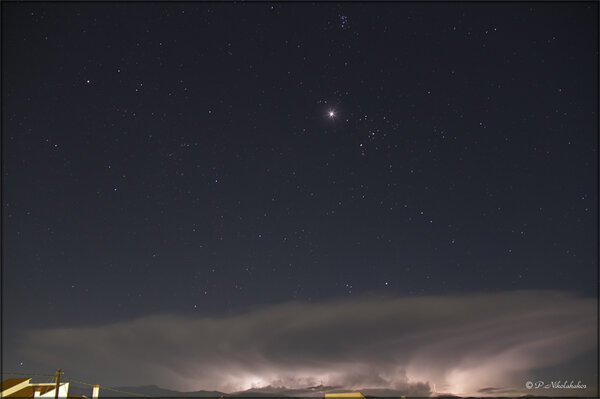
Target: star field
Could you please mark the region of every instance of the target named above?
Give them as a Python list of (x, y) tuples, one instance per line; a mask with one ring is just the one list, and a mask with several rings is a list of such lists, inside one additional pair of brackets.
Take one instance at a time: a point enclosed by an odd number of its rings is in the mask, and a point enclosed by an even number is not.
[(3, 3), (3, 310), (8, 337), (35, 325), (66, 326), (113, 322), (163, 312), (214, 317), (296, 300), (307, 304), (374, 293), (412, 297), (536, 289), (572, 291), (591, 298), (597, 294), (598, 142), (597, 3), (408, 4), (158, 3)]

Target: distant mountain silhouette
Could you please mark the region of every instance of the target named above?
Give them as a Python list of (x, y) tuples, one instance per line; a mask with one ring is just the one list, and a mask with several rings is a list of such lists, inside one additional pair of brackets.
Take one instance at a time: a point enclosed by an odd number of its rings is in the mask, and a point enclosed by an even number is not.
[[(324, 386), (318, 386), (299, 389), (289, 389), (285, 387), (278, 387), (268, 386), (260, 388), (252, 388), (247, 390), (230, 393), (226, 393), (218, 391), (205, 391), (183, 392), (161, 388), (155, 385), (128, 387), (114, 387), (115, 390), (128, 392), (134, 394), (163, 398), (188, 398), (193, 397), (214, 398), (227, 397), (232, 398), (283, 397), (293, 397), (300, 398), (304, 397), (323, 398), (325, 393), (352, 391), (342, 387)], [(403, 394), (408, 398), (415, 397), (399, 391), (389, 389), (367, 388), (355, 390), (361, 392), (368, 398), (400, 398)], [(84, 395), (91, 399), (91, 387), (88, 388), (71, 385), (69, 388), (69, 395)], [(104, 397), (139, 397), (134, 395), (128, 395), (122, 392), (112, 391), (100, 388), (100, 399)], [(450, 395), (432, 396), (438, 399), (453, 399), (462, 397)], [(546, 398), (542, 396), (526, 395), (518, 396), (509, 396), (512, 398)], [(478, 399), (475, 397), (468, 397), (467, 399)], [(485, 399), (496, 399), (492, 397), (485, 397)], [(498, 398), (506, 399), (510, 397), (508, 396)]]
[[(133, 387), (129, 386), (123, 387), (113, 387), (114, 391), (100, 388), (99, 397), (139, 397), (135, 395), (129, 395), (125, 393), (116, 391), (122, 391), (140, 395), (146, 395), (156, 397), (169, 397), (173, 398), (184, 397), (211, 397), (232, 396), (232, 395), (217, 391), (205, 391), (183, 392), (161, 388), (155, 385), (149, 385), (145, 386), (139, 386)], [(69, 395), (84, 395), (91, 398), (92, 390), (91, 388), (81, 388), (81, 387), (73, 385), (69, 387)]]

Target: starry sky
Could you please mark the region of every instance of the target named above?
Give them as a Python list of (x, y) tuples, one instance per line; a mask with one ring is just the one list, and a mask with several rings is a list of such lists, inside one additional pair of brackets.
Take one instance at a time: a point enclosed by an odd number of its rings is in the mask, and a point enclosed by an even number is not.
[[(314, 384), (398, 389), (426, 395), (439, 390), (456, 394), (522, 392), (525, 380), (559, 378), (587, 382), (588, 389), (568, 393), (572, 395), (597, 393), (598, 195), (598, 3), (245, 3), (2, 3), (2, 158), (3, 368), (20, 372), (52, 372), (61, 365), (71, 376), (109, 385), (156, 384), (178, 390), (220, 389), (228, 392), (266, 385), (298, 387)], [(107, 363), (121, 357), (125, 370), (107, 371)]]

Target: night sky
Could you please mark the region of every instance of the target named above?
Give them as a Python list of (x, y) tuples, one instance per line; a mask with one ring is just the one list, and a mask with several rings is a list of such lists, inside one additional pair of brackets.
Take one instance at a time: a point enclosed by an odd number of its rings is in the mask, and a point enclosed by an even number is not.
[(218, 389), (229, 392), (256, 386), (305, 387), (321, 383), (351, 388), (375, 387), (428, 394), (432, 392), (473, 393), (525, 392), (525, 380), (581, 380), (589, 388), (569, 391), (569, 396), (597, 393), (598, 191), (598, 3), (288, 3), (92, 3), (2, 3), (2, 156), (3, 366), (6, 371), (51, 373), (61, 366), (69, 376), (111, 386), (154, 384), (177, 390)]

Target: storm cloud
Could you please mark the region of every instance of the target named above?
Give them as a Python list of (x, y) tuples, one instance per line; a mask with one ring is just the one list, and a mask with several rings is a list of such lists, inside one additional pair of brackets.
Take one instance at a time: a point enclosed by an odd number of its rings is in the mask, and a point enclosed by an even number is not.
[(228, 317), (212, 318), (162, 314), (100, 326), (32, 330), (23, 336), (20, 349), (24, 355), (52, 366), (60, 364), (65, 371), (85, 371), (86, 375), (101, 376), (101, 383), (113, 385), (157, 384), (163, 387), (185, 391), (205, 389), (229, 392), (268, 385), (298, 388), (321, 384), (354, 388), (392, 389), (425, 396), (436, 386), (437, 391), (459, 394), (504, 390), (524, 391), (523, 384), (533, 370), (563, 364), (581, 354), (596, 349), (596, 300), (555, 291), (514, 291), (450, 296), (386, 297), (365, 296), (357, 299), (312, 303), (294, 302), (269, 306)]

